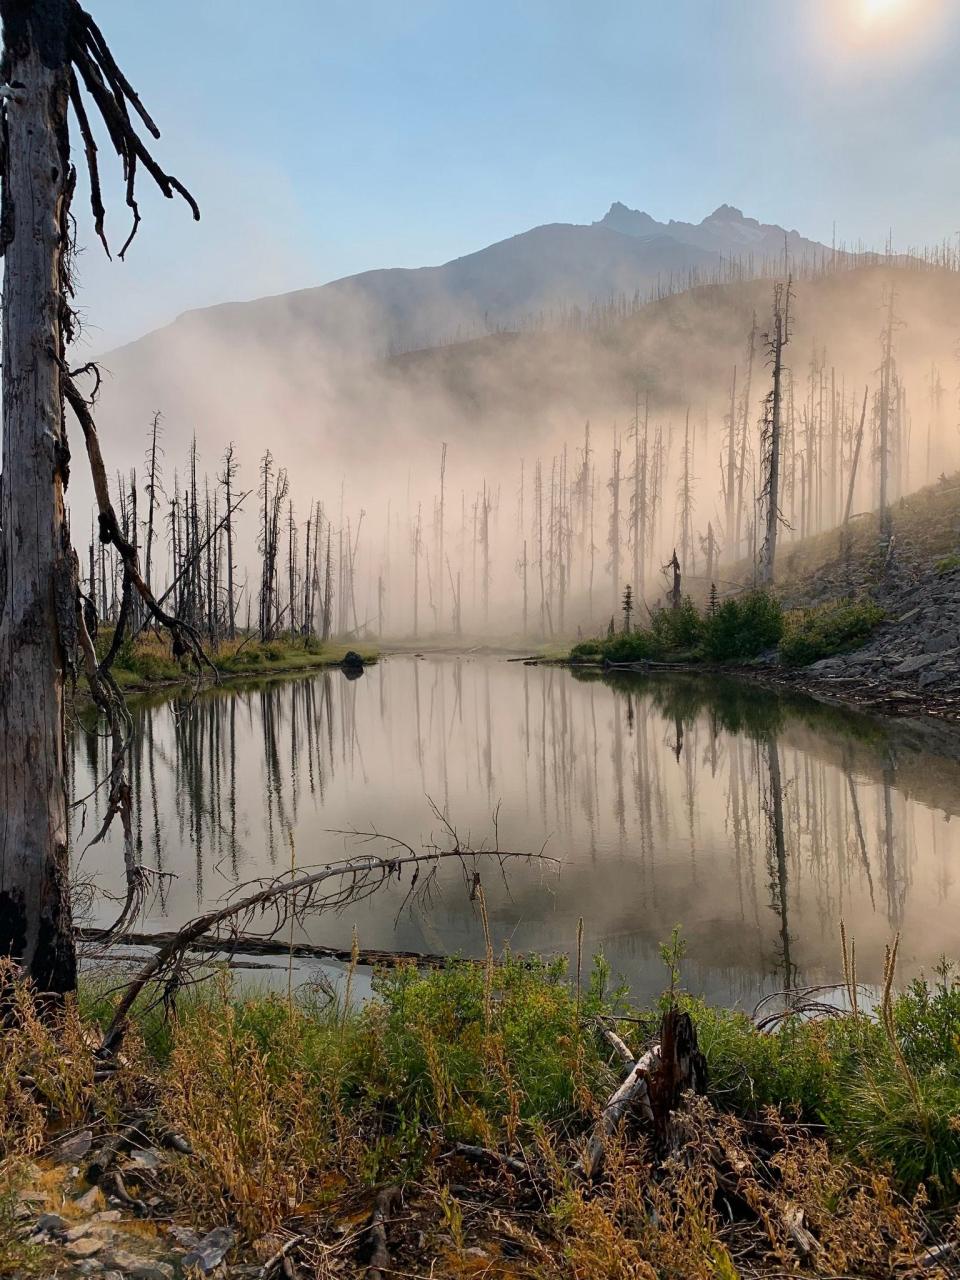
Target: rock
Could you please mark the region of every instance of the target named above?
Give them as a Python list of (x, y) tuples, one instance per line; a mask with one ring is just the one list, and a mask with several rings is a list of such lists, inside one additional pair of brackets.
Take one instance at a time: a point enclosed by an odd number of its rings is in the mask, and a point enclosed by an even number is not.
[(135, 1255), (120, 1249), (114, 1248), (106, 1252), (101, 1259), (106, 1267), (121, 1274), (127, 1280), (171, 1280), (175, 1273), (172, 1264)]
[(362, 673), (364, 669), (364, 661), (360, 654), (352, 650), (348, 650), (342, 659), (340, 665), (343, 670), (348, 673), (353, 672)]
[(153, 1147), (136, 1150), (130, 1153), (129, 1166), (145, 1169), (156, 1169), (162, 1163), (163, 1157), (157, 1149)]
[(78, 1240), (93, 1233), (96, 1227), (96, 1223), (92, 1220), (74, 1225), (65, 1231), (63, 1237), (66, 1241), (71, 1242)]
[(843, 659), (835, 657), (831, 657), (822, 659), (811, 664), (808, 670), (812, 673), (819, 675), (835, 674), (840, 671), (845, 664)]
[(921, 611), (919, 606), (917, 606), (902, 615), (896, 619), (897, 623), (900, 624), (908, 622), (915, 618)]
[(54, 1149), (53, 1158), (57, 1163), (72, 1164), (82, 1159), (90, 1150), (93, 1140), (92, 1130), (83, 1130), (67, 1139)]
[(914, 674), (937, 662), (937, 654), (924, 653), (905, 658), (895, 667), (895, 674), (902, 676)]
[(105, 1242), (100, 1238), (94, 1236), (84, 1235), (67, 1243), (64, 1250), (72, 1257), (81, 1259), (88, 1258), (92, 1255), (103, 1250)]
[(98, 1186), (94, 1186), (73, 1201), (74, 1206), (82, 1212), (91, 1212), (99, 1208), (103, 1201), (102, 1194)]
[(187, 1250), (194, 1250), (199, 1243), (201, 1238), (190, 1229), (171, 1224), (167, 1229), (167, 1235), (178, 1245)]
[(954, 653), (957, 651), (957, 641), (960, 637), (955, 633), (946, 632), (932, 636), (926, 643), (926, 649), (928, 653), (935, 653), (939, 654)]
[(220, 1263), (236, 1241), (236, 1233), (229, 1227), (223, 1226), (214, 1229), (201, 1239), (196, 1247), (186, 1254), (182, 1260), (184, 1269), (193, 1266), (205, 1273), (213, 1271)]
[(941, 665), (937, 665), (926, 670), (920, 673), (918, 677), (918, 686), (921, 688), (926, 688), (943, 681), (952, 676), (956, 676), (957, 672), (953, 666), (945, 667)]
[(35, 1230), (51, 1236), (61, 1236), (68, 1230), (68, 1222), (59, 1215), (52, 1213), (43, 1213), (37, 1220)]
[(89, 1275), (100, 1274), (103, 1270), (103, 1264), (95, 1258), (91, 1257), (82, 1260), (76, 1264), (75, 1271), (82, 1275)]

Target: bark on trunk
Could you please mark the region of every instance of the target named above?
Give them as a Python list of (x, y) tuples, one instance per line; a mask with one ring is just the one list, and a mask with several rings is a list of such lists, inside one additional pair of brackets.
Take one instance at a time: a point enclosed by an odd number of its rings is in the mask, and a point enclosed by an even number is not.
[(0, 0), (5, 42), (2, 78), (18, 89), (6, 108), (1, 235), (5, 261), (2, 311), (3, 379), (3, 479), (0, 511), (0, 741), (4, 763), (0, 775), (0, 954), (15, 956), (42, 991), (62, 993), (75, 987), (76, 970), (70, 913), (63, 690), (75, 636), (76, 567), (63, 505), (69, 458), (64, 428), (60, 368), (64, 345), (62, 295), (70, 178), (67, 127), (69, 68), (66, 46), (67, 0)]

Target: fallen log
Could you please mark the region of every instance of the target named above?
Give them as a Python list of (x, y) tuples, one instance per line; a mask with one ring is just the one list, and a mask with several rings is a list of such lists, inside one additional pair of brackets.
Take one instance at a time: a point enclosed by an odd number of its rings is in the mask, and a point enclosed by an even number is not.
[(644, 1121), (652, 1126), (654, 1119), (648, 1082), (649, 1075), (659, 1063), (660, 1046), (656, 1045), (637, 1060), (622, 1083), (607, 1101), (595, 1128), (586, 1152), (576, 1167), (576, 1171), (587, 1180), (595, 1178), (602, 1169), (607, 1141), (613, 1136), (628, 1113), (636, 1108)]
[[(289, 943), (280, 939), (248, 935), (193, 939), (188, 947), (189, 951), (225, 954), (266, 955), (349, 962), (354, 959), (353, 949), (300, 942)], [(374, 967), (396, 967), (408, 963), (427, 968), (439, 968), (451, 964), (453, 956), (402, 950), (385, 950), (369, 948), (357, 950), (355, 964)], [(178, 937), (177, 931), (162, 931), (151, 933), (126, 932), (113, 936), (105, 929), (78, 927), (74, 931), (78, 941), (154, 947), (163, 947)]]
[(472, 1162), (508, 1171), (518, 1178), (534, 1180), (534, 1174), (525, 1161), (517, 1157), (507, 1155), (494, 1149), (466, 1143), (457, 1143), (451, 1151), (445, 1154), (447, 1158), (456, 1156)]

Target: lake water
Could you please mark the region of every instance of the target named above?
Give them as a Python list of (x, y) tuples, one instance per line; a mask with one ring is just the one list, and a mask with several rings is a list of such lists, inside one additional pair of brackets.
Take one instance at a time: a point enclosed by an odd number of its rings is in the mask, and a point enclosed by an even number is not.
[[(839, 920), (855, 938), (861, 978), (878, 979), (885, 945), (899, 930), (903, 972), (932, 967), (942, 953), (959, 954), (960, 882), (960, 735), (947, 728), (881, 721), (715, 677), (619, 675), (610, 680), (557, 668), (527, 666), (490, 656), (390, 656), (354, 681), (336, 670), (305, 678), (209, 691), (196, 698), (138, 700), (131, 707), (135, 728), (132, 768), (137, 838), (143, 862), (174, 875), (151, 900), (139, 930), (170, 929), (230, 894), (237, 885), (290, 867), (292, 838), (299, 867), (327, 861), (364, 846), (336, 832), (380, 830), (419, 845), (442, 832), (431, 802), (474, 844), (492, 841), (497, 810), (501, 848), (546, 853), (560, 865), (481, 866), (494, 944), (523, 951), (575, 953), (580, 918), (585, 957), (600, 950), (640, 997), (654, 995), (664, 980), (657, 947), (679, 923), (687, 942), (685, 984), (715, 1000), (751, 1006), (763, 992), (836, 979), (840, 968)], [(349, 948), (354, 925), (362, 946), (483, 955), (482, 925), (459, 872), (448, 867), (432, 900), (402, 908), (406, 884), (308, 924), (310, 940)], [(70, 738), (74, 795), (86, 796), (107, 773), (109, 742), (87, 721)], [(118, 892), (123, 880), (120, 839), (113, 835), (83, 855), (82, 872)], [(76, 848), (98, 828), (103, 788), (77, 812)], [(103, 923), (117, 913), (109, 902), (97, 910)]]

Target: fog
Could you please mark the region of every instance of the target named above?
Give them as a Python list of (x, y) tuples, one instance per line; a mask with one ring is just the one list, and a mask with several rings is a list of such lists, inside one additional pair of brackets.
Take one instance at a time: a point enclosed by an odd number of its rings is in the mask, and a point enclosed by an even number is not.
[[(169, 580), (169, 499), (184, 485), (191, 440), (213, 488), (227, 444), (234, 441), (239, 471), (234, 490), (252, 490), (237, 523), (239, 577), (252, 597), (258, 588), (258, 465), (266, 450), (287, 473), (296, 529), (295, 600), (306, 581), (306, 521), (322, 506), (320, 578), (328, 523), (334, 562), (340, 547), (355, 546), (350, 600), (332, 604), (335, 631), (412, 637), (423, 637), (454, 634), (458, 578), (461, 634), (493, 638), (584, 633), (606, 626), (628, 581), (654, 606), (666, 587), (661, 568), (677, 546), (688, 584), (705, 594), (712, 579), (725, 591), (733, 562), (756, 558), (761, 418), (771, 379), (762, 336), (770, 323), (772, 280), (766, 277), (702, 285), (645, 303), (629, 294), (594, 308), (534, 319), (522, 328), (456, 341), (457, 298), (449, 299), (450, 342), (389, 356), (395, 321), (347, 283), (321, 312), (313, 290), (186, 314), (169, 326), (106, 355), (98, 413), (106, 458), (126, 486), (135, 467), (141, 531), (146, 508), (144, 458), (151, 417), (162, 413), (162, 485), (157, 520), (168, 521), (154, 557), (159, 588)], [(960, 467), (955, 387), (960, 278), (949, 255), (946, 265), (898, 260), (800, 270), (794, 283), (787, 368), (783, 545), (838, 523), (846, 504), (865, 387), (868, 391), (863, 443), (851, 502), (854, 514), (875, 508), (879, 470), (875, 436), (883, 334), (894, 290), (893, 368), (896, 426), (891, 445), (890, 484), (893, 499)], [(724, 471), (733, 394), (736, 467), (745, 474), (737, 528), (725, 529)], [(79, 464), (70, 493), (75, 542), (83, 546), (91, 506)], [(279, 599), (289, 595), (289, 513), (284, 506)], [(755, 316), (755, 350), (747, 402), (748, 343)], [(446, 445), (442, 534), (439, 516), (441, 454)], [(615, 448), (620, 448), (619, 487), (611, 488)], [(350, 590), (335, 562), (334, 591)], [(443, 316), (442, 299), (432, 298), (432, 322)], [(528, 613), (523, 627), (524, 561)]]

